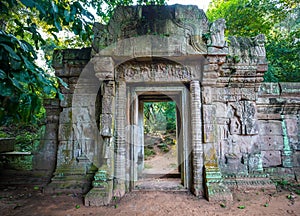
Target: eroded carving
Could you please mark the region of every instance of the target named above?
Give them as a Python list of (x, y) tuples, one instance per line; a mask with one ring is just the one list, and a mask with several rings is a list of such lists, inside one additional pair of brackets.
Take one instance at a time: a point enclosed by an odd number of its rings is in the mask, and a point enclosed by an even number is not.
[(255, 46), (256, 56), (260, 57), (264, 57), (266, 56), (265, 45), (264, 47), (265, 40), (265, 36), (262, 34), (261, 34), (257, 35), (257, 36), (253, 38), (253, 42)]
[(255, 103), (250, 101), (241, 101), (234, 103), (230, 103), (230, 111), (229, 109), (230, 120), (229, 125), (230, 129), (230, 133), (232, 134), (251, 135), (258, 134), (257, 126), (256, 121), (256, 112)]
[(117, 72), (117, 77), (120, 79), (124, 79), (128, 82), (132, 82), (155, 81), (187, 81), (192, 79), (195, 77), (190, 68), (178, 64), (162, 63), (151, 63), (145, 62), (139, 64), (131, 63), (127, 63), (122, 65), (118, 67)]
[(210, 28), (210, 32), (211, 40), (210, 46), (212, 46), (220, 48), (224, 47), (225, 43), (225, 41), (224, 32), (226, 27), (225, 23), (225, 19), (219, 19), (217, 20), (211, 24)]

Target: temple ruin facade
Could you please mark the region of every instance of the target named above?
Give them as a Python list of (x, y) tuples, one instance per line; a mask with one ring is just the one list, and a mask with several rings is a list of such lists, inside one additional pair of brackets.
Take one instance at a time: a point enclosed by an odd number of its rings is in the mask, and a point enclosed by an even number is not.
[(96, 23), (94, 27), (94, 40), (91, 48), (59, 50), (55, 51), (53, 64), (57, 76), (61, 78), (68, 84), (68, 88), (60, 87), (65, 100), (52, 99), (45, 102), (47, 117), (47, 125), (42, 147), (36, 158), (35, 170), (54, 170), (53, 176), (45, 191), (76, 191), (85, 194), (85, 205), (95, 206), (106, 205), (115, 197), (122, 197), (125, 193), (135, 190), (144, 157), (143, 125), (141, 104), (148, 100), (171, 100), (176, 103), (177, 117), (177, 147), (179, 167), (182, 187), (200, 197), (205, 197), (209, 200), (232, 199), (231, 192), (232, 188), (275, 187), (269, 177), (284, 175), (293, 178), (297, 177), (300, 169), (300, 83), (265, 83), (263, 77), (268, 68), (264, 44), (265, 40), (263, 34), (252, 38), (231, 37), (225, 38), (224, 33), (226, 26), (224, 18), (209, 24), (204, 12), (195, 6), (171, 5), (173, 6), (134, 6), (117, 8), (108, 25)]

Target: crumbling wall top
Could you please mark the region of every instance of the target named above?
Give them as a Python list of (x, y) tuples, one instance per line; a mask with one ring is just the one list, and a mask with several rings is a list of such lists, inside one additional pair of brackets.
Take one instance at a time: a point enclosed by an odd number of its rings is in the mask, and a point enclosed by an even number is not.
[(191, 40), (198, 40), (202, 41), (202, 35), (209, 31), (208, 21), (204, 11), (196, 6), (190, 5), (173, 5), (169, 6), (136, 6), (118, 7), (115, 11), (108, 25), (97, 23), (94, 26), (94, 33), (93, 50), (97, 53), (102, 49), (120, 40), (146, 35), (158, 35), (162, 37), (181, 36), (188, 38)]

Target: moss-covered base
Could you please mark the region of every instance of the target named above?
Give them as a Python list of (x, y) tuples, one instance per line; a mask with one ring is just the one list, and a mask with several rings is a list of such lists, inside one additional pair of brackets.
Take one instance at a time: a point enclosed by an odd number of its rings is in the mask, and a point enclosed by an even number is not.
[(101, 206), (108, 205), (111, 201), (113, 196), (112, 191), (113, 185), (112, 181), (108, 181), (107, 184), (103, 185), (105, 187), (98, 188), (94, 188), (85, 195), (84, 202), (85, 206)]
[(224, 201), (224, 200), (228, 201), (232, 201), (233, 197), (231, 192), (227, 186), (223, 183), (223, 180), (220, 171), (217, 167), (209, 167), (205, 166), (205, 192), (206, 198), (210, 201)]
[(89, 161), (83, 162), (73, 160), (70, 163), (62, 165), (55, 170), (54, 176), (51, 180), (50, 184), (44, 189), (48, 193), (55, 193), (59, 192), (66, 193), (80, 193), (84, 194), (88, 192), (92, 187), (92, 183), (93, 177), (97, 169)]

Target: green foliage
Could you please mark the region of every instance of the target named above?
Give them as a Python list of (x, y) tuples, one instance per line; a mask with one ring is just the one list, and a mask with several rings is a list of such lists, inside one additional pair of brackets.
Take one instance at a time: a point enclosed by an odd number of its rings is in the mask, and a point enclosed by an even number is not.
[(213, 0), (210, 5), (207, 14), (210, 21), (214, 21), (220, 18), (225, 18), (227, 28), (225, 33), (226, 35), (241, 36), (246, 36), (251, 37), (260, 34), (265, 34), (267, 39), (266, 45), (267, 57), (269, 64), (269, 69), (264, 78), (266, 82), (289, 81), (300, 82), (300, 29), (300, 7), (296, 0), (232, 0), (228, 1), (222, 0)]
[(42, 98), (49, 97), (58, 93), (56, 80), (35, 64), (36, 54), (32, 46), (24, 40), (19, 40), (12, 35), (0, 30), (0, 57), (1, 61), (0, 68), (0, 123), (23, 122), (35, 122), (37, 115), (42, 113)]
[(17, 125), (19, 126), (13, 125), (0, 127), (0, 137), (3, 138), (15, 138), (15, 143), (14, 150), (20, 152), (33, 152), (37, 150), (40, 143), (40, 138), (42, 134), (44, 134), (45, 125), (41, 127), (37, 125), (33, 125), (27, 124), (29, 125)]
[(144, 149), (144, 157), (146, 161), (149, 157), (150, 157), (156, 154), (154, 150), (146, 147)]
[(162, 152), (166, 153), (170, 151), (170, 150), (167, 144), (166, 143), (162, 143), (157, 145), (161, 150)]
[(165, 130), (176, 130), (176, 103), (171, 101), (169, 102), (145, 102), (144, 105), (144, 123), (145, 133), (152, 133), (152, 132), (160, 130), (160, 131)]
[[(42, 49), (45, 53), (45, 59), (50, 67), (51, 64), (53, 49), (71, 47), (73, 48), (91, 45), (93, 34), (92, 28), (95, 18), (90, 9), (95, 9), (99, 21), (104, 23), (108, 21), (116, 7), (120, 5), (128, 5), (133, 4), (133, 0), (105, 0), (101, 1), (95, 0), (67, 0), (57, 1), (41, 0), (37, 1), (31, 0), (2, 0), (0, 3), (0, 103), (0, 124), (35, 122), (43, 115), (42, 102), (43, 98), (56, 97), (63, 98), (58, 89), (58, 83), (65, 85), (61, 80), (51, 75), (50, 70), (45, 70), (38, 66), (36, 62), (37, 58), (37, 50)], [(164, 4), (164, 0), (156, 0), (152, 1), (144, 0), (139, 0), (138, 4)], [(64, 34), (62, 38), (60, 36), (63, 30)]]

